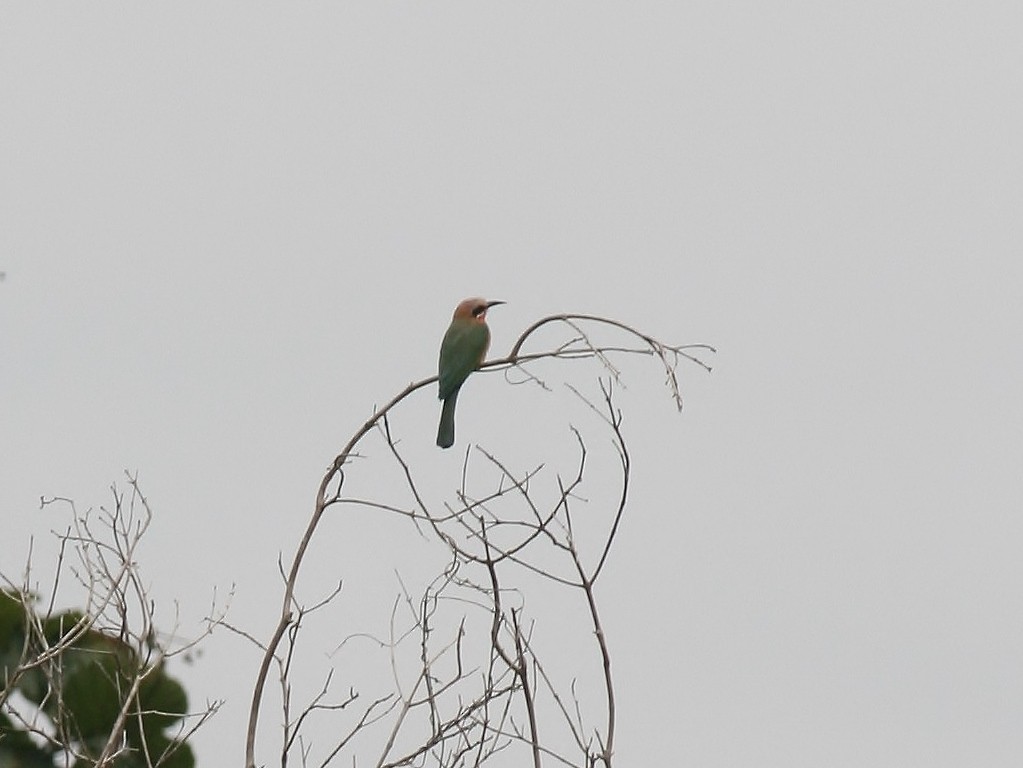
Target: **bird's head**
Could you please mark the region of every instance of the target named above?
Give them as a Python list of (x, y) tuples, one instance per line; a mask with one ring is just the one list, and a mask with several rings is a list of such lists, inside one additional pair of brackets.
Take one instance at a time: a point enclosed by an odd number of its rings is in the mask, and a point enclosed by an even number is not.
[(468, 298), (459, 303), (454, 312), (453, 319), (458, 320), (467, 320), (479, 322), (484, 322), (489, 308), (493, 306), (506, 303), (502, 301), (490, 301), (480, 298)]

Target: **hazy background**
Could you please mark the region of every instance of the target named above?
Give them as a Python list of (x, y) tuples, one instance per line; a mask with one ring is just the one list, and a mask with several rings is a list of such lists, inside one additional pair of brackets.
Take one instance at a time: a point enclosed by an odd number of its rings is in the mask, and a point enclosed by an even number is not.
[[(672, 342), (709, 342), (719, 347), (713, 374), (683, 368), (686, 412), (676, 415), (650, 365), (628, 365), (622, 404), (636, 464), (632, 502), (600, 592), (620, 693), (620, 765), (781, 766), (1016, 766), (1023, 762), (1022, 361), (1023, 11), (1014, 2), (885, 2), (851, 3), (232, 3), (0, 5), (0, 330), (0, 572), (18, 575), (34, 535), (40, 582), (64, 511), (38, 507), (41, 494), (72, 497), (82, 509), (109, 503), (109, 485), (135, 469), (157, 514), (141, 562), (166, 622), (179, 602), (183, 637), (196, 633), (213, 594), (235, 589), (230, 619), (265, 640), (279, 608), (278, 553), (290, 559), (324, 468), (376, 403), (435, 370), (438, 343), (457, 300), (475, 294), (509, 301), (490, 315), (496, 354), (536, 317), (565, 310), (609, 314)], [(457, 449), (444, 455), (432, 448), (438, 406), (431, 390), (410, 401), (396, 425), (442, 489), (454, 490), (467, 441), (511, 453), (523, 466), (555, 459), (569, 437), (541, 392), (478, 375), (460, 402)], [(259, 655), (235, 635), (216, 633), (194, 665), (175, 664), (195, 704), (226, 697), (224, 712), (195, 739), (200, 766), (241, 764), (247, 706)], [(388, 609), (409, 539), (391, 547), (369, 515), (328, 524), (306, 576), (311, 601), (339, 579), (376, 588)], [(337, 625), (309, 646), (313, 656), (355, 628)], [(269, 704), (262, 723), (272, 734), (278, 712)]]

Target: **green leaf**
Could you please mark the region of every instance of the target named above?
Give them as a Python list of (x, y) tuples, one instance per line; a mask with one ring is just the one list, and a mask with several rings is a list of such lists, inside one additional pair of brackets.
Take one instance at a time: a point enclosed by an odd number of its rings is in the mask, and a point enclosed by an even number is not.
[(24, 647), (24, 632), (26, 621), (26, 611), (18, 596), (7, 591), (0, 591), (0, 686), (8, 678), (20, 664)]
[(53, 768), (53, 756), (36, 746), (24, 731), (14, 726), (8, 717), (0, 712), (0, 768)]

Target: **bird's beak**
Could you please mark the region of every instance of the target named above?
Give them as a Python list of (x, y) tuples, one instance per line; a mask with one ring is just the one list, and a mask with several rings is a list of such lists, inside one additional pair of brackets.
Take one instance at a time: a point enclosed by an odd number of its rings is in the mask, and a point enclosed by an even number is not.
[(490, 301), (486, 302), (486, 306), (488, 310), (491, 306), (499, 305), (507, 303), (504, 301), (496, 300), (494, 301)]

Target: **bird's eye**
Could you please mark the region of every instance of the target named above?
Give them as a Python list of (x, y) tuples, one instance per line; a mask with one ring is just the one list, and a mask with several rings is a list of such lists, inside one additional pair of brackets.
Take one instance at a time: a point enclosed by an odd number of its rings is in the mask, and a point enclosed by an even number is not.
[(480, 305), (473, 308), (472, 313), (474, 317), (479, 317), (485, 313), (486, 309), (485, 305)]

